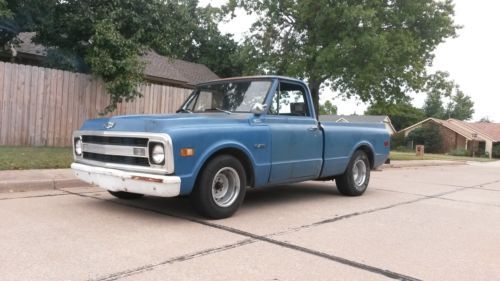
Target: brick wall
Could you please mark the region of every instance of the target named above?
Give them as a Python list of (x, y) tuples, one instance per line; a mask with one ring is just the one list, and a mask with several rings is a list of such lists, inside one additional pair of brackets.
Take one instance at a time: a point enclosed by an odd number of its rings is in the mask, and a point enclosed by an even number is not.
[(449, 152), (456, 149), (465, 149), (466, 140), (465, 137), (464, 137), (457, 133), (445, 127), (441, 126), (440, 127), (440, 131), (442, 138), (443, 143), (441, 152), (444, 153)]

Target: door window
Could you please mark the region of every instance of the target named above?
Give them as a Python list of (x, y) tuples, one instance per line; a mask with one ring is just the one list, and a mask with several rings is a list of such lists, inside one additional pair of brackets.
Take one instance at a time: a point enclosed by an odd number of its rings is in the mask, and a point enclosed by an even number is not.
[(273, 98), (271, 106), (269, 110), (270, 115), (302, 116), (310, 116), (310, 112), (309, 114), (305, 88), (300, 85), (292, 83), (281, 82)]

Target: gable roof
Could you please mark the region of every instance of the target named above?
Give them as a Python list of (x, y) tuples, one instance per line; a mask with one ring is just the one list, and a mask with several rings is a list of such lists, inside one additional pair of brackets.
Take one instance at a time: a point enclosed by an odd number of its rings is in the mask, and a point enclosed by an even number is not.
[[(435, 118), (427, 118), (413, 125), (403, 129), (399, 132), (405, 132), (410, 131), (416, 128), (422, 124), (430, 121), (443, 126), (463, 136), (468, 140), (487, 140), (491, 141), (496, 142), (500, 141), (500, 128), (500, 124), (490, 123), (497, 126), (483, 126), (484, 123), (470, 123), (463, 121), (451, 118), (447, 120), (443, 120)], [(495, 141), (495, 137), (489, 134), (494, 134), (498, 137)], [(487, 129), (486, 127), (490, 128), (492, 129)], [(496, 135), (497, 132), (499, 135)]]
[[(140, 60), (146, 63), (144, 71), (145, 78), (151, 81), (174, 84), (190, 88), (197, 84), (217, 79), (220, 78), (206, 66), (202, 64), (194, 63), (162, 56), (153, 51), (150, 51), (140, 57)], [(24, 32), (17, 35), (21, 42), (18, 47), (16, 47), (17, 54), (26, 54), (30, 56), (43, 57), (47, 55), (47, 47), (32, 42), (32, 38), (35, 36), (35, 32)]]
[(484, 136), (490, 140), (494, 142), (500, 142), (500, 124), (498, 123), (487, 123), (485, 122), (471, 123), (455, 119), (449, 119), (448, 121), (455, 123), (459, 125), (467, 128), (475, 132)]

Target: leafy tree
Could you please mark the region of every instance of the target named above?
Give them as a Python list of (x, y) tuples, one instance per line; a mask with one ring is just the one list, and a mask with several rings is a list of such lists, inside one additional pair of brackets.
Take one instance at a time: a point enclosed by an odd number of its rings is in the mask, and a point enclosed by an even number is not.
[(445, 111), (440, 93), (434, 92), (429, 92), (426, 99), (424, 103), (423, 110), (425, 114), (426, 117), (431, 117), (441, 119), (445, 118)]
[(336, 115), (337, 113), (337, 106), (333, 104), (328, 100), (323, 104), (319, 106), (321, 107), (320, 108), (319, 113), (322, 115)]
[(448, 105), (447, 111), (447, 115), (451, 118), (462, 120), (467, 120), (471, 119), (474, 113), (474, 103), (469, 96), (465, 95), (457, 86), (456, 92), (451, 98), (451, 100)]
[[(170, 57), (185, 58), (195, 62), (207, 63), (211, 67), (221, 65), (216, 71), (225, 75), (232, 66), (215, 59), (215, 49), (222, 49), (226, 53), (232, 51), (231, 38), (222, 36), (216, 28), (216, 11), (211, 8), (205, 10), (197, 8), (198, 0), (171, 1), (155, 0), (132, 0), (86, 1), (76, 0), (58, 1), (54, 0), (55, 4), (50, 18), (46, 18), (35, 26), (36, 36), (35, 41), (49, 47), (53, 47), (61, 50), (60, 54), (73, 54), (82, 59), (94, 75), (102, 78), (111, 97), (111, 101), (105, 112), (112, 112), (119, 102), (132, 100), (140, 94), (136, 88), (142, 81), (142, 74), (144, 67), (139, 58), (144, 53), (151, 50)], [(59, 62), (67, 64), (67, 60), (59, 58)]]
[(4, 46), (17, 34), (14, 30), (11, 25), (11, 22), (13, 18), (13, 14), (11, 10), (9, 8), (6, 1), (4, 0), (0, 0), (0, 18), (1, 22), (0, 29), (0, 42), (1, 46), (0, 47)]
[(478, 121), (481, 123), (493, 123), (494, 121), (492, 120), (487, 116), (483, 117)]
[(353, 1), (305, 0), (300, 1), (276, 0), (230, 0), (227, 9), (234, 12), (235, 7), (243, 7), (250, 13), (255, 13), (258, 17), (245, 44), (243, 53), (250, 57), (247, 71), (283, 74), (307, 79), (317, 110), (319, 106), (319, 90), (322, 85), (326, 85), (348, 97), (356, 95), (364, 102), (388, 102), (393, 103), (404, 100), (408, 91), (421, 91), (428, 76), (426, 69), (433, 61), (433, 51), (444, 39), (455, 36), (457, 28), (453, 20), (453, 5), (451, 0), (437, 1), (431, 0)]
[(438, 125), (432, 124), (415, 129), (409, 133), (407, 139), (413, 141), (415, 145), (425, 145), (425, 151), (431, 153), (438, 153), (442, 152), (442, 139)]
[(230, 34), (221, 34), (218, 25), (221, 21), (224, 15), (223, 11), (219, 8), (215, 8), (210, 6), (206, 7), (198, 7), (198, 0), (194, 1), (188, 1), (189, 16), (196, 26), (192, 33), (192, 43), (182, 57), (185, 60), (204, 64), (218, 75), (222, 77), (226, 77), (241, 76), (245, 67), (244, 62), (241, 58), (239, 53), (240, 47), (234, 40)]
[[(425, 87), (428, 92), (423, 108), (424, 112), (427, 117), (432, 117), (442, 119), (453, 118), (461, 120), (467, 120), (471, 118), (474, 113), (474, 108), (473, 110), (474, 103), (469, 96), (464, 93), (454, 81), (449, 79), (449, 74), (445, 72), (438, 72), (430, 78)], [(443, 98), (448, 100), (446, 107), (444, 105)]]
[(424, 115), (423, 110), (415, 107), (408, 101), (403, 101), (395, 104), (377, 103), (370, 105), (367, 109), (364, 114), (369, 115), (387, 115), (391, 119), (391, 123), (397, 131), (410, 126), (426, 118)]

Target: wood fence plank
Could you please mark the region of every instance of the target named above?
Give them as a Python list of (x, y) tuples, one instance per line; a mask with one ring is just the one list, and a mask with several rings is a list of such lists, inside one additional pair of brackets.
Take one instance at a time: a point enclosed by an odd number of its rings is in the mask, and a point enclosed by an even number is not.
[(4, 86), (5, 65), (3, 62), (0, 62), (0, 90), (2, 90), (2, 92), (0, 92), (0, 146), (2, 143), (2, 139), (4, 132), (2, 126), (2, 122), (1, 117), (2, 119), (2, 114), (4, 106), (4, 103), (6, 99), (4, 96), (3, 86)]

